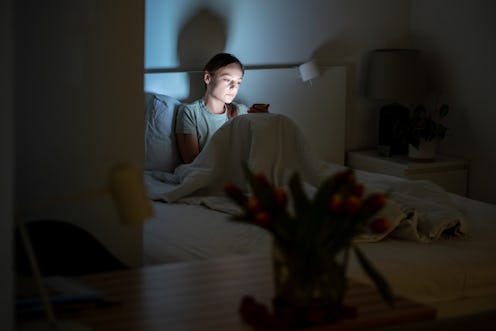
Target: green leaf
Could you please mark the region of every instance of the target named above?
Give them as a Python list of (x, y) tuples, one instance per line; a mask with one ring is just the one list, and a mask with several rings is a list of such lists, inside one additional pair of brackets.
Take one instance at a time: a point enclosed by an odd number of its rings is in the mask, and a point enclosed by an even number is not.
[(275, 205), (273, 197), (273, 187), (268, 181), (265, 183), (260, 182), (256, 177), (256, 176), (249, 168), (246, 163), (243, 163), (242, 166), (249, 184), (252, 190), (253, 195), (257, 197), (261, 202), (265, 209), (269, 209)]
[(443, 118), (446, 117), (449, 112), (449, 106), (447, 104), (443, 104), (443, 106), (442, 104), (439, 110), (439, 116), (441, 120)]
[(392, 294), (391, 290), (388, 284), (385, 280), (376, 270), (374, 266), (370, 263), (366, 257), (358, 247), (356, 246), (353, 247), (359, 262), (366, 273), (369, 277), (375, 284), (378, 290), (383, 298), (391, 307), (394, 303), (394, 298)]
[(327, 213), (327, 209), (329, 200), (333, 194), (338, 193), (342, 195), (344, 200), (351, 194), (355, 181), (354, 179), (355, 177), (353, 169), (348, 169), (338, 174), (342, 178), (338, 181), (336, 176), (332, 176), (324, 181), (316, 193), (313, 201), (315, 206), (318, 213)]
[(296, 215), (298, 219), (304, 219), (304, 215), (306, 214), (309, 209), (310, 205), (310, 201), (306, 195), (303, 189), (300, 177), (296, 172), (290, 177), (289, 185), (293, 199), (295, 211)]

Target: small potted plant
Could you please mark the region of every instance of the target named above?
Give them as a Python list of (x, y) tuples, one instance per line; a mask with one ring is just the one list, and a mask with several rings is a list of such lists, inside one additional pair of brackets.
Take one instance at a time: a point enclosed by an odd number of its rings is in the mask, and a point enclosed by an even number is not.
[(410, 116), (407, 139), (409, 146), (408, 154), (410, 158), (423, 161), (429, 161), (433, 159), (439, 142), (443, 140), (448, 129), (448, 128), (440, 122), (449, 112), (449, 107), (447, 104), (443, 104), (434, 112), (428, 112), (424, 105), (420, 105), (415, 108)]

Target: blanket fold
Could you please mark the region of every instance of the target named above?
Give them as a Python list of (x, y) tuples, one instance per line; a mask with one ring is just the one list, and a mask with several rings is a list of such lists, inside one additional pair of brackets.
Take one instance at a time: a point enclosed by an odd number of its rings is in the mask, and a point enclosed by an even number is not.
[[(300, 175), (310, 194), (323, 180), (346, 167), (322, 160), (314, 153), (296, 124), (289, 118), (278, 113), (240, 115), (230, 120), (219, 129), (192, 163), (180, 165), (173, 173), (150, 171), (145, 172), (145, 181), (150, 199), (163, 201), (205, 205), (206, 207), (234, 215), (240, 212), (239, 208), (226, 197), (223, 192), (224, 185), (229, 182), (242, 188), (248, 186), (241, 165), (245, 162), (252, 171), (265, 173), (269, 180), (276, 185), (286, 186), (291, 175), (296, 172)], [(355, 240), (370, 242), (382, 240), (386, 237), (427, 242), (439, 239), (444, 236), (455, 238), (463, 236), (467, 230), (463, 215), (453, 205), (449, 194), (440, 187), (428, 181), (411, 181), (389, 176), (356, 171), (358, 181), (363, 183), (369, 192), (387, 192), (389, 197), (386, 206), (381, 212), (391, 223), (390, 231), (382, 234), (363, 234)]]

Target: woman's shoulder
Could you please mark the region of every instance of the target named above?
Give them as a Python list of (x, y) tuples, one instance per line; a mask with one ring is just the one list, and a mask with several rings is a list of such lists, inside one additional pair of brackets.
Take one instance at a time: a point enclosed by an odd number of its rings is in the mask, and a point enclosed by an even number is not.
[(199, 99), (189, 103), (182, 103), (177, 109), (183, 112), (197, 112), (201, 109), (201, 105), (202, 99)]

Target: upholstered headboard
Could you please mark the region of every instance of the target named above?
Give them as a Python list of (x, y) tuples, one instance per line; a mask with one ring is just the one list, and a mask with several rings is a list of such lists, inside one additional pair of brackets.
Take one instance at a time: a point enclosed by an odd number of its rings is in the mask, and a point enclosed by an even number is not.
[[(283, 114), (294, 120), (300, 128), (311, 145), (324, 160), (344, 165), (345, 143), (345, 126), (346, 68), (341, 66), (321, 68), (321, 74), (311, 82), (302, 82), (299, 78), (296, 68), (253, 69), (246, 71), (242, 86), (236, 100), (249, 106), (254, 103), (270, 103), (270, 112)], [(147, 109), (145, 133), (145, 168), (170, 171), (179, 161), (172, 128), (172, 122), (174, 118), (175, 109), (181, 101), (190, 101), (203, 96), (197, 91), (201, 91), (202, 82), (200, 73), (150, 73), (145, 75), (145, 88), (147, 92)], [(187, 81), (198, 82), (198, 86), (189, 89)], [(190, 90), (195, 90), (195, 96), (186, 96)], [(184, 79), (180, 79), (180, 74), (184, 75)]]

